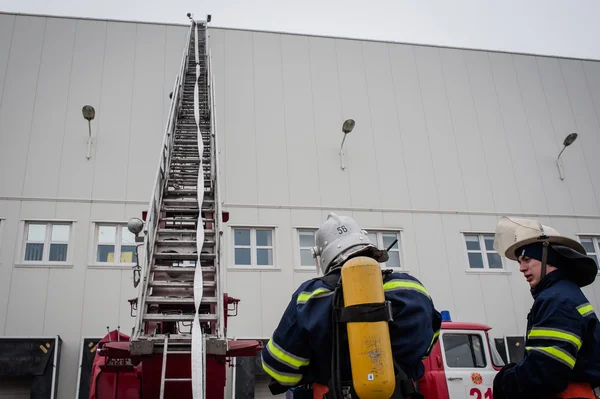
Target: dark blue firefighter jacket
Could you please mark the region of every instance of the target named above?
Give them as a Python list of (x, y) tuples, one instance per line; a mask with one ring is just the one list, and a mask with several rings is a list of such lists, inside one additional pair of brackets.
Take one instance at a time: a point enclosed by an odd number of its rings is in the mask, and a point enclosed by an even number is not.
[(542, 397), (561, 392), (566, 389), (569, 382), (587, 382), (595, 386), (600, 385), (600, 334), (599, 321), (592, 306), (578, 286), (566, 278), (559, 269), (546, 275), (539, 284), (531, 290), (534, 300), (533, 306), (528, 316), (525, 358), (514, 367), (506, 371), (501, 382), (503, 392), (507, 398), (531, 398)]
[[(262, 365), (264, 370), (280, 384), (286, 386), (293, 386), (315, 382), (327, 385), (331, 376), (332, 328), (332, 308), (334, 287), (319, 279), (312, 279), (301, 284), (292, 297), (272, 337), (262, 351)], [(441, 314), (435, 310), (433, 302), (425, 287), (415, 278), (405, 273), (391, 273), (384, 277), (384, 297), (392, 303), (394, 322), (389, 324), (390, 337), (394, 359), (410, 378), (419, 378), (423, 373), (422, 359), (428, 356), (438, 337), (441, 326)], [(342, 381), (351, 381), (351, 373), (347, 342), (341, 342), (342, 369), (341, 374)], [(345, 332), (345, 325), (340, 328)], [(342, 273), (338, 270), (331, 273)]]

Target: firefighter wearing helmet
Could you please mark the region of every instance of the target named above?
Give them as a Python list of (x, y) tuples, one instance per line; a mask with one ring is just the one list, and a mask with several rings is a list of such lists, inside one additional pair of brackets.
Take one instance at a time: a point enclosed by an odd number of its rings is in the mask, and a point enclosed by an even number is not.
[[(415, 278), (407, 274), (381, 270), (380, 264), (388, 259), (388, 253), (370, 242), (366, 232), (351, 218), (331, 213), (316, 233), (313, 251), (321, 276), (302, 283), (294, 293), (273, 335), (261, 352), (262, 366), (266, 373), (272, 377), (270, 389), (273, 394), (287, 392), (293, 398), (408, 398), (420, 397), (414, 383), (424, 372), (422, 359), (428, 356), (438, 338), (441, 325), (441, 316), (424, 286)], [(358, 380), (364, 376), (352, 373), (362, 366), (360, 356), (368, 356), (369, 351), (380, 365), (388, 360), (392, 368), (391, 378), (378, 385), (377, 365), (371, 366), (360, 383), (363, 392), (371, 386), (368, 397), (358, 393)], [(358, 305), (349, 306), (350, 299), (362, 296), (367, 299)], [(367, 350), (362, 349), (365, 342), (370, 342), (371, 348)], [(382, 295), (378, 300), (371, 299), (377, 291)], [(369, 286), (369, 281), (379, 283)], [(352, 326), (359, 327), (352, 332)]]
[(519, 267), (530, 286), (534, 302), (527, 318), (527, 330), (525, 356), (520, 362), (506, 365), (495, 377), (493, 392), (494, 399), (542, 398), (596, 398), (593, 388), (600, 386), (600, 324), (594, 309), (580, 288), (592, 284), (598, 271), (595, 261), (587, 255), (582, 245), (576, 241), (561, 235), (557, 231), (534, 220), (502, 217), (497, 226), (493, 246), (500, 255), (518, 262)]

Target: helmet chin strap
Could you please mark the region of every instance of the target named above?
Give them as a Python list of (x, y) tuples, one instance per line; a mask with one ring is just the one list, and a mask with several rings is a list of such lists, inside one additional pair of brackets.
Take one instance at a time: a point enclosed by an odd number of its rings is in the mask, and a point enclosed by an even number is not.
[(546, 272), (547, 261), (548, 253), (549, 242), (544, 240), (543, 245), (542, 257), (541, 266), (541, 270), (540, 281), (545, 277), (547, 273)]

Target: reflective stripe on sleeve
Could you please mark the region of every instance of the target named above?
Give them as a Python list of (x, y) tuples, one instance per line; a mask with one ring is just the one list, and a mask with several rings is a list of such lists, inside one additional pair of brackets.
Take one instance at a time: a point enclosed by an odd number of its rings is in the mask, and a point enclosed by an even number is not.
[(318, 298), (325, 297), (334, 293), (330, 290), (325, 288), (319, 288), (311, 292), (302, 292), (298, 295), (297, 300), (297, 304), (303, 304), (307, 302), (309, 300), (313, 298)]
[(591, 304), (589, 303), (585, 303), (577, 307), (578, 312), (584, 317), (590, 315), (594, 313), (594, 310)]
[(298, 384), (302, 379), (302, 374), (283, 373), (275, 370), (268, 366), (263, 359), (262, 364), (263, 370), (272, 377), (281, 385), (288, 386), (293, 386)]
[(557, 347), (525, 347), (526, 351), (535, 351), (543, 354), (551, 358), (569, 366), (569, 368), (573, 369), (576, 361), (574, 357), (564, 350)]
[(578, 350), (582, 347), (582, 342), (580, 338), (576, 335), (569, 332), (557, 329), (537, 328), (533, 327), (530, 331), (527, 336), (528, 339), (542, 339), (557, 340), (572, 343)]
[(308, 359), (302, 358), (294, 355), (284, 350), (270, 339), (267, 345), (267, 349), (269, 353), (273, 358), (277, 360), (283, 364), (292, 368), (297, 369), (302, 366), (306, 366), (310, 363)]
[(410, 290), (414, 290), (419, 292), (430, 298), (429, 294), (425, 287), (418, 283), (413, 281), (401, 280), (395, 279), (397, 280), (391, 280), (383, 284), (384, 291), (390, 291), (403, 289)]

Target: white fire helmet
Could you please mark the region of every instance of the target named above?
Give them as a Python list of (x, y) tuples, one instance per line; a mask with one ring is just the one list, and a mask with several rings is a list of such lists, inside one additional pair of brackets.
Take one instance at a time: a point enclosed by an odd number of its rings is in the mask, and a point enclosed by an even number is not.
[(321, 273), (324, 275), (341, 265), (352, 256), (362, 255), (371, 257), (379, 262), (384, 262), (388, 260), (388, 256), (387, 251), (378, 249), (376, 245), (370, 242), (366, 231), (362, 230), (355, 220), (346, 216), (339, 216), (334, 213), (330, 213), (326, 220), (316, 233), (315, 238), (315, 247), (312, 247), (313, 257), (317, 258), (317, 263)]

